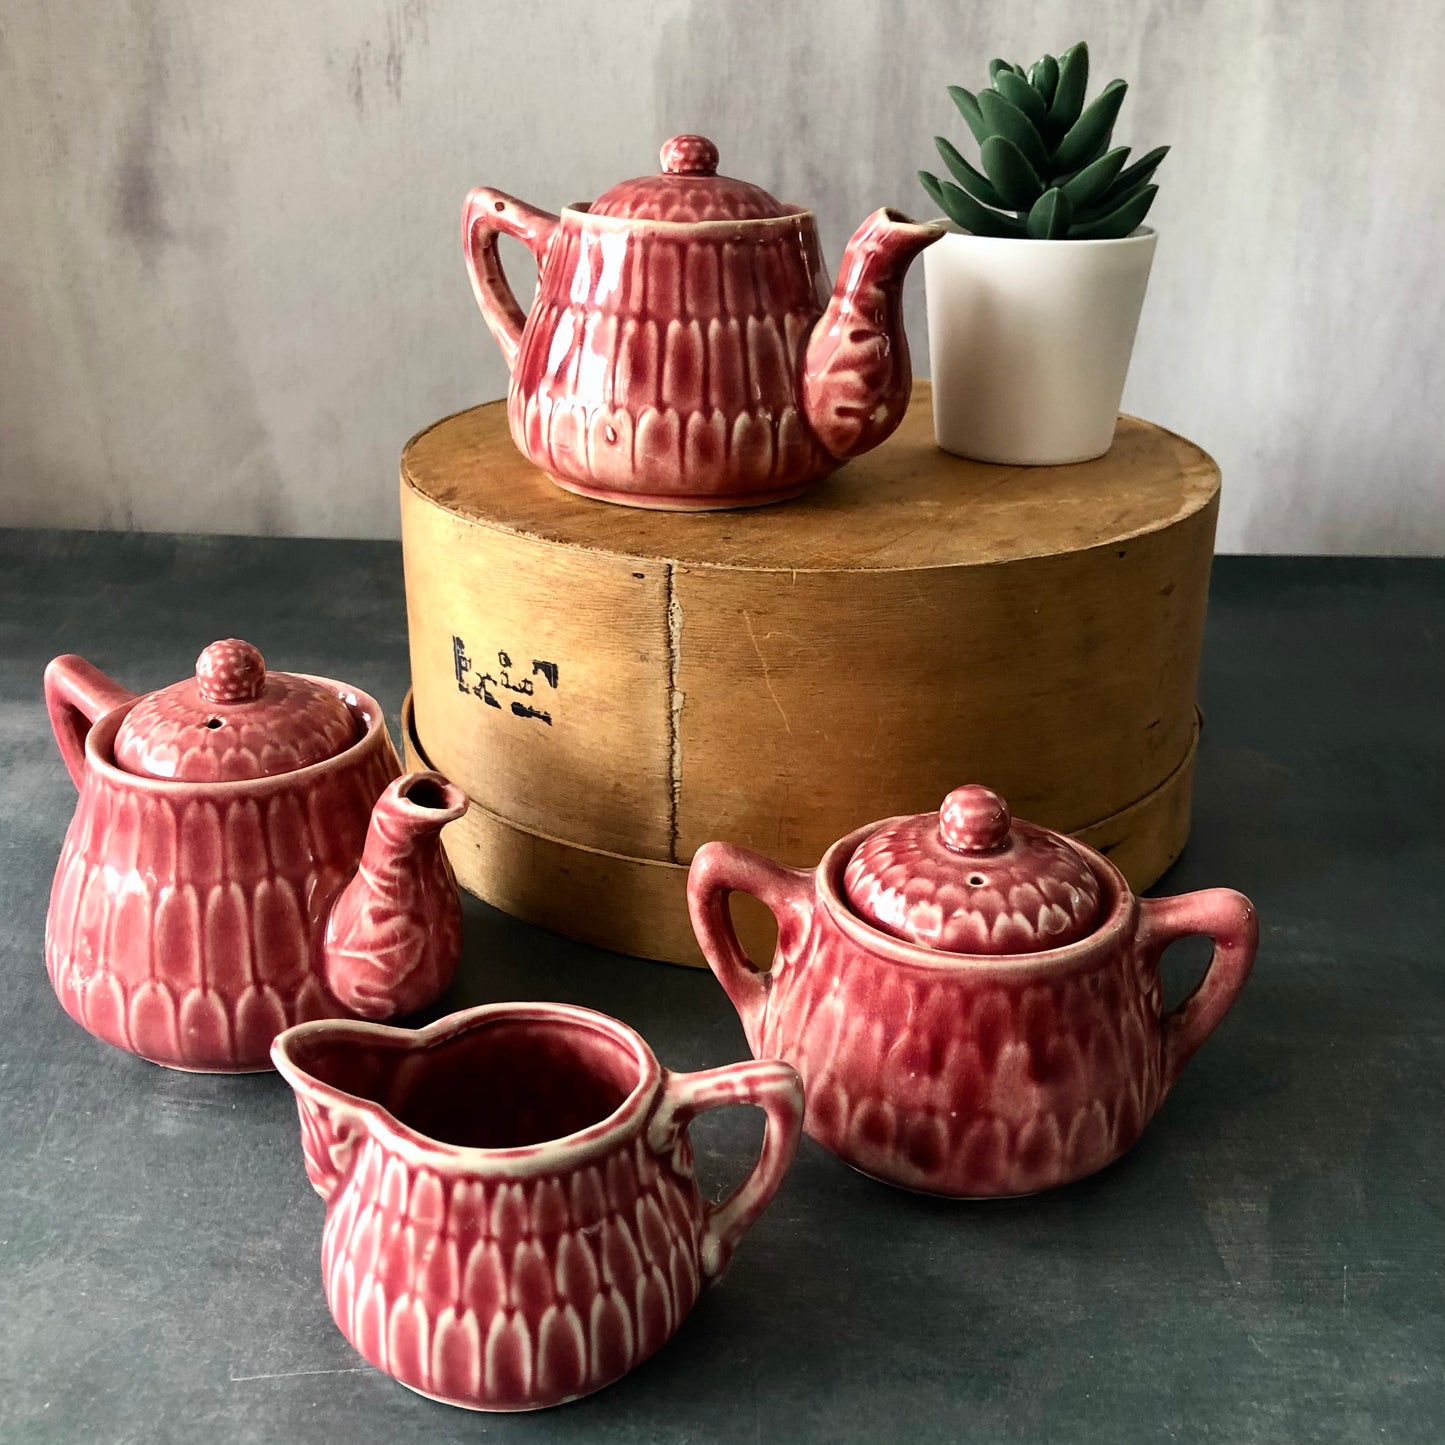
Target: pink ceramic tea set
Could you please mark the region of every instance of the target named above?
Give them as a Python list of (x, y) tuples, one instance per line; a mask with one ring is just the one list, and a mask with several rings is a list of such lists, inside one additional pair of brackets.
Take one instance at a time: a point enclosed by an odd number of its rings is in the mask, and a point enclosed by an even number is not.
[[(420, 1394), (471, 1409), (524, 1411), (579, 1398), (616, 1380), (667, 1342), (778, 1190), (803, 1132), (865, 1174), (908, 1189), (961, 1198), (1029, 1194), (1099, 1171), (1130, 1147), (1245, 984), (1258, 942), (1253, 908), (1225, 889), (1139, 900), (1107, 858), (1066, 836), (1017, 820), (988, 788), (958, 787), (935, 812), (860, 826), (804, 871), (718, 841), (695, 853), (687, 893), (695, 937), (740, 1017), (755, 1060), (674, 1076), (628, 1026), (582, 1007), (521, 1002), (470, 1009), (416, 1030), (380, 1024), (436, 1001), (457, 970), (462, 917), (440, 830), (465, 812), (466, 797), (436, 772), (401, 773), (378, 702), (339, 681), (271, 670), (250, 644), (231, 638), (206, 647), (188, 679), (138, 698), (77, 657), (58, 657), (45, 672), (46, 705), (79, 801), (59, 859), (46, 928), (46, 968), (65, 1011), (98, 1038), (169, 1068), (224, 1072), (277, 1068), (297, 1095), (306, 1173), (326, 1202), (322, 1281), (336, 1324), (365, 1359)], [(828, 300), (812, 214), (717, 173), (717, 149), (699, 136), (676, 136), (663, 149), (663, 171), (551, 216), (486, 188), (467, 197), (463, 239), (476, 297), (512, 371), (508, 416), (516, 445), (561, 486), (602, 500), (678, 511), (754, 505), (789, 497), (886, 437), (902, 418), (911, 380), (899, 298), (908, 261), (942, 231), (880, 210), (853, 237)], [(755, 1104), (768, 1118), (760, 1159), (725, 1202), (707, 1203), (695, 1184), (688, 1125), (701, 1111)], [(1169, 943), (1193, 933), (1213, 938), (1211, 965), (1183, 1005), (1163, 1009), (1158, 960)], [(751, 892), (777, 915), (778, 941), (768, 969), (747, 958), (731, 925), (728, 897)], [(539, 259), (538, 299), (525, 317), (499, 269), (497, 235), (520, 237)]]

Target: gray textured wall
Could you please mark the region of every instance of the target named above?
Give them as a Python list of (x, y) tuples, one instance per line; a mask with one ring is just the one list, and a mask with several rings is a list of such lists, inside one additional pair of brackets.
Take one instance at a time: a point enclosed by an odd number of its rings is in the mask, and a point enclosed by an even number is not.
[[(7, 0), (0, 33), (0, 523), (369, 536), (395, 533), (395, 457), (406, 436), (439, 415), (503, 393), (505, 373), (470, 299), (459, 254), (457, 210), (467, 186), (485, 181), (552, 208), (654, 166), (657, 143), (675, 131), (701, 129), (721, 145), (725, 169), (818, 209), (828, 258), (874, 205), (927, 206), (911, 175), (931, 158), (934, 131), (958, 132), (943, 86), (976, 83), (990, 54), (1026, 59), (1088, 37), (1098, 80), (1120, 73), (1133, 82), (1119, 138), (1173, 145), (1152, 219), (1162, 236), (1125, 405), (1205, 444), (1225, 467), (1223, 550), (1321, 552), (1445, 552), (1444, 289), (1445, 10), (1433, 0), (1124, 0), (981, 5), (955, 0), (556, 0), (524, 6), (441, 0), (107, 0)], [(924, 371), (921, 279), (914, 279), (909, 311), (920, 371)]]

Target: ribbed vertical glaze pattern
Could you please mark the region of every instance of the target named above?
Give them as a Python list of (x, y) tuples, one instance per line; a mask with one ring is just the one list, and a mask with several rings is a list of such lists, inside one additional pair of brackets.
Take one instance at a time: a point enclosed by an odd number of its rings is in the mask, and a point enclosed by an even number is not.
[[(334, 1318), (345, 1336), (369, 1362), (414, 1389), (453, 1404), (492, 1410), (534, 1409), (585, 1395), (615, 1380), (660, 1348), (690, 1311), (701, 1288), (700, 1243), (702, 1217), (686, 1138), (665, 1157), (655, 1154), (641, 1135), (629, 1137), (603, 1159), (517, 1179), (415, 1164), (396, 1155), (385, 1140), (369, 1134), (358, 1143), (354, 1165), (328, 1211), (322, 1246), (323, 1283)], [(319, 1106), (302, 1100), (303, 1138), (313, 1179), (333, 1173), (326, 1120), (306, 1117)]]
[(799, 410), (801, 365), (810, 329), (824, 309), (820, 261), (813, 221), (806, 215), (766, 224), (766, 233), (732, 234), (723, 226), (689, 232), (588, 225), (580, 212), (564, 212), (545, 259), (546, 285), (534, 304), (517, 359), (507, 412), (513, 437), (522, 453), (551, 476), (596, 490), (661, 497), (760, 495), (801, 486), (838, 466), (813, 435)]
[(966, 1197), (1023, 1195), (1089, 1175), (1132, 1146), (1159, 1103), (1163, 1086), (1158, 961), (1139, 948), (1132, 933), (1122, 948), (1097, 951), (1072, 970), (1040, 973), (973, 960), (934, 969), (914, 968), (867, 954), (841, 932), (820, 904), (806, 931), (772, 972), (767, 1004), (747, 1031), (755, 1056), (786, 1059), (801, 1073), (807, 1088), (806, 1132), (864, 1173), (916, 1190)]
[(347, 1015), (323, 984), (321, 947), (329, 905), (358, 864), (373, 804), (400, 767), (384, 731), (372, 734), (341, 757), (298, 774), (240, 784), (179, 783), (129, 777), (115, 769), (88, 768), (55, 875), (44, 943), (47, 967), (56, 994), (69, 1015), (97, 1037), (156, 1062), (189, 1070), (236, 1071), (267, 1068), (270, 1042), (281, 1029), (304, 1020)]

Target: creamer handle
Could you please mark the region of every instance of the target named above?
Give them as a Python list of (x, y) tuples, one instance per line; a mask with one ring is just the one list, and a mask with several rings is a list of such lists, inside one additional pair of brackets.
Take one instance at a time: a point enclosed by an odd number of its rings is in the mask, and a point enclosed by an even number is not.
[(648, 1129), (648, 1142), (655, 1151), (665, 1156), (678, 1148), (691, 1120), (706, 1110), (731, 1105), (751, 1105), (763, 1109), (767, 1122), (761, 1154), (750, 1172), (722, 1203), (704, 1205), (706, 1217), (700, 1241), (700, 1262), (705, 1277), (713, 1281), (723, 1273), (738, 1242), (774, 1197), (796, 1153), (804, 1117), (803, 1083), (795, 1070), (781, 1060), (745, 1061), (697, 1073), (665, 1075), (661, 1098)]

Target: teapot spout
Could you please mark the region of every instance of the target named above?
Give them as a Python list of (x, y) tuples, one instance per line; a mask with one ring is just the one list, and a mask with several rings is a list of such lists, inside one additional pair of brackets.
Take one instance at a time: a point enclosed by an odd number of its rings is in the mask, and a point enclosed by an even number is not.
[(808, 423), (821, 445), (834, 457), (845, 460), (875, 448), (895, 430), (909, 405), (912, 376), (902, 309), (903, 280), (914, 257), (946, 232), (942, 224), (915, 222), (900, 212), (884, 208), (864, 221), (845, 248), (831, 301), (813, 328), (804, 361), (803, 402)]
[(435, 772), (416, 772), (391, 782), (375, 803), (359, 868), (331, 908), (325, 942), (324, 971), (328, 989), (343, 1006), (364, 1019), (378, 1020), (413, 1011), (438, 997), (453, 977), (460, 948), (461, 916), (454, 878), (439, 841), (442, 826), (463, 816), (468, 803), (462, 791)]

